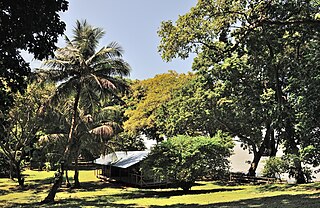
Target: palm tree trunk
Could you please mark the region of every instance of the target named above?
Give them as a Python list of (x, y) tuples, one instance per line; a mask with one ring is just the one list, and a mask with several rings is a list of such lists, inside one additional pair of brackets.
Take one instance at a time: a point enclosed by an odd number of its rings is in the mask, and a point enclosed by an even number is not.
[(79, 159), (80, 145), (80, 141), (78, 141), (76, 146), (75, 153), (75, 158), (74, 163), (75, 161), (74, 169), (75, 173), (74, 174), (74, 188), (80, 188), (79, 175), (79, 163), (78, 165)]
[(79, 176), (79, 171), (78, 162), (78, 158), (75, 158), (75, 164), (74, 169), (75, 173), (74, 174), (74, 188), (78, 188), (80, 187)]
[(49, 203), (53, 203), (54, 201), (55, 196), (58, 190), (62, 183), (63, 179), (63, 168), (60, 169), (62, 170), (55, 174), (55, 179), (54, 183), (49, 192), (47, 196), (41, 203), (45, 203), (43, 204)]
[(42, 202), (43, 203), (53, 203), (54, 201), (55, 196), (62, 183), (65, 166), (65, 162), (66, 164), (66, 168), (70, 162), (72, 149), (74, 145), (75, 141), (75, 140), (73, 135), (75, 130), (77, 117), (78, 117), (78, 108), (81, 90), (81, 86), (79, 84), (77, 87), (77, 91), (73, 108), (73, 114), (71, 122), (71, 125), (68, 137), (68, 143), (65, 149), (61, 162), (61, 172), (56, 175), (54, 184), (50, 190), (48, 195), (47, 196)]

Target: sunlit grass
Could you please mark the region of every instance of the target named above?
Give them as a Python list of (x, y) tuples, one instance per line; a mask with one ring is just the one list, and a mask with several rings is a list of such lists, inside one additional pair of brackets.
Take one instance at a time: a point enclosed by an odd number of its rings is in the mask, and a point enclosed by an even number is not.
[[(96, 178), (93, 171), (85, 170), (80, 172), (80, 179), (82, 186), (80, 189), (71, 189), (63, 188), (58, 192), (55, 204), (45, 205), (38, 204), (47, 194), (53, 178), (54, 172), (36, 171), (27, 170), (23, 173), (26, 175), (26, 188), (23, 190), (17, 188), (17, 183), (8, 179), (0, 179), (0, 207), (150, 207), (154, 208), (165, 207), (180, 207), (184, 208), (199, 207), (223, 207), (227, 208), (232, 207), (256, 207), (271, 208), (282, 207), (286, 208), (297, 207), (320, 207), (318, 202), (320, 197), (320, 183), (301, 185), (300, 186), (288, 184), (255, 186), (251, 185), (245, 186), (224, 186), (211, 182), (200, 182), (188, 193), (183, 193), (182, 190), (173, 188), (163, 189), (141, 189), (128, 187), (117, 184), (109, 184)], [(72, 170), (69, 174), (70, 180), (73, 175)]]

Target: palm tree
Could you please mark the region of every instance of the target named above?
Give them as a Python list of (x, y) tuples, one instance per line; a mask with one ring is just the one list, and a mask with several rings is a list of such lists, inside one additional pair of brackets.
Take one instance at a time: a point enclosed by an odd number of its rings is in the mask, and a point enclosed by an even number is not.
[(128, 86), (122, 78), (124, 76), (128, 76), (130, 72), (130, 67), (122, 58), (122, 49), (115, 41), (97, 51), (99, 41), (105, 33), (101, 28), (97, 28), (90, 25), (85, 21), (77, 21), (73, 33), (73, 39), (71, 40), (65, 36), (66, 43), (66, 47), (58, 49), (54, 58), (45, 62), (46, 69), (36, 71), (40, 75), (38, 76), (57, 82), (59, 85), (56, 92), (51, 99), (51, 103), (54, 103), (62, 98), (65, 98), (71, 95), (74, 97), (70, 127), (68, 135), (68, 142), (62, 158), (61, 170), (56, 179), (55, 182), (48, 195), (43, 202), (53, 202), (56, 193), (62, 182), (64, 169), (70, 162), (72, 151), (77, 142), (75, 135), (76, 126), (78, 117), (78, 110), (80, 103), (87, 108), (86, 111), (90, 112), (96, 102), (107, 96), (117, 97), (116, 93), (128, 89)]
[[(117, 106), (108, 106), (101, 108), (95, 108), (93, 114), (87, 114), (82, 110), (80, 109), (75, 131), (74, 132), (74, 137), (76, 138), (77, 142), (73, 149), (71, 158), (72, 158), (74, 162), (75, 178), (75, 185), (81, 186), (78, 178), (78, 159), (80, 155), (91, 159), (106, 153), (113, 152), (114, 149), (121, 146), (121, 142), (116, 137), (118, 133), (122, 131), (121, 124), (122, 120), (120, 116), (122, 115)], [(68, 105), (63, 104), (65, 107), (59, 105), (58, 109), (53, 109), (49, 112), (47, 112), (47, 116), (51, 121), (55, 119), (54, 125), (51, 124), (50, 126), (45, 128), (45, 133), (41, 138), (38, 143), (39, 148), (42, 150), (42, 154), (51, 156), (52, 155), (63, 155), (63, 150), (68, 139), (68, 132), (70, 128), (68, 109)], [(67, 187), (70, 187), (70, 183), (68, 177), (68, 170), (65, 168), (66, 183)]]

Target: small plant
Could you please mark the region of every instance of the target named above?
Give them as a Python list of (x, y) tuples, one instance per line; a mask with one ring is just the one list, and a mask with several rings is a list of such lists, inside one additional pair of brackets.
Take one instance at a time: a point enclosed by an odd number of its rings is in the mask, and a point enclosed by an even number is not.
[(44, 169), (45, 170), (49, 172), (51, 169), (51, 163), (49, 162), (45, 162), (44, 166), (45, 164)]

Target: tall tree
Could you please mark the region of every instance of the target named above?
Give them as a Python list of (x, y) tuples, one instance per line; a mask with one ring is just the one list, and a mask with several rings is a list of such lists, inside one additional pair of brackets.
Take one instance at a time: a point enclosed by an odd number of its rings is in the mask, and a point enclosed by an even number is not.
[[(74, 134), (77, 141), (75, 146), (71, 155), (71, 160), (74, 162), (72, 166), (75, 172), (75, 187), (79, 187), (80, 183), (78, 179), (79, 174), (78, 165), (78, 160), (80, 155), (86, 159), (92, 160), (107, 152), (111, 152), (118, 146), (120, 146), (120, 141), (117, 141), (116, 136), (122, 129), (119, 122), (123, 119), (119, 118), (121, 115), (117, 109), (117, 106), (102, 106), (102, 109), (94, 109), (93, 114), (84, 114), (84, 111), (80, 109)], [(47, 109), (45, 119), (48, 124), (43, 128), (43, 132), (41, 138), (38, 143), (38, 150), (41, 154), (46, 156), (46, 161), (48, 162), (57, 163), (58, 155), (62, 155), (65, 147), (68, 141), (68, 135), (71, 125), (70, 120), (70, 110), (73, 106), (73, 99), (67, 99), (64, 104), (60, 104), (52, 109)], [(66, 172), (66, 183), (67, 187), (71, 187), (67, 173), (68, 170), (66, 166), (65, 170)], [(55, 121), (53, 124), (50, 122)]]
[(130, 74), (130, 66), (121, 58), (123, 50), (117, 43), (113, 42), (107, 46), (101, 48), (100, 50), (96, 51), (100, 40), (103, 36), (104, 32), (101, 28), (97, 28), (90, 25), (85, 21), (77, 21), (73, 31), (74, 35), (72, 41), (66, 37), (66, 47), (58, 49), (54, 58), (45, 62), (49, 69), (38, 70), (38, 75), (60, 83), (55, 94), (52, 99), (53, 101), (63, 97), (74, 96), (74, 100), (70, 125), (70, 129), (68, 135), (68, 142), (63, 155), (61, 166), (61, 171), (48, 195), (44, 200), (45, 203), (54, 201), (55, 194), (60, 186), (62, 181), (64, 169), (70, 162), (72, 152), (77, 145), (77, 139), (75, 135), (76, 126), (79, 115), (79, 103), (86, 104), (86, 112), (90, 113), (94, 104), (107, 96), (117, 97), (116, 92), (128, 89), (126, 82), (121, 78)]
[(18, 181), (20, 187), (24, 187), (24, 178), (22, 174), (23, 166), (26, 162), (30, 161), (32, 150), (34, 149), (34, 145), (37, 141), (39, 136), (38, 132), (40, 129), (42, 124), (42, 120), (38, 112), (41, 107), (42, 103), (52, 94), (55, 89), (53, 85), (38, 85), (33, 83), (28, 86), (26, 91), (23, 95), (18, 92), (14, 95), (15, 102), (8, 113), (8, 117), (7, 124), (4, 128), (6, 133), (4, 138), (0, 142), (0, 149), (5, 155), (7, 160), (10, 164), (10, 170), (11, 178), (16, 177)]
[[(189, 13), (179, 17), (175, 26), (171, 21), (163, 22), (159, 32), (161, 42), (159, 48), (163, 58), (168, 61), (176, 57), (187, 58), (190, 52), (196, 52), (197, 56), (194, 62), (193, 68), (206, 77), (214, 88), (218, 85), (223, 87), (223, 91), (220, 95), (223, 116), (218, 118), (228, 131), (237, 136), (255, 152), (254, 157), (248, 174), (254, 174), (261, 157), (268, 143), (275, 139), (284, 142), (287, 152), (299, 156), (299, 148), (302, 138), (297, 128), (299, 111), (297, 111), (296, 102), (300, 95), (296, 87), (299, 71), (306, 71), (303, 53), (309, 53), (308, 45), (319, 39), (320, 24), (319, 15), (319, 1), (283, 1), (273, 0), (263, 1), (259, 0), (253, 1), (209, 1), (199, 0), (196, 6), (191, 9)], [(305, 182), (301, 164), (301, 161), (296, 161), (296, 171), (294, 175), (298, 183)], [(240, 122), (234, 122), (230, 119), (226, 120), (226, 116)], [(298, 85), (303, 89), (306, 85)]]
[(1, 24), (0, 31), (0, 109), (0, 137), (2, 140), (4, 128), (3, 128), (8, 118), (6, 113), (13, 101), (12, 94), (18, 91), (23, 91), (26, 87), (26, 78), (29, 74), (31, 70), (28, 63), (23, 58), (20, 53), (21, 50), (25, 50), (34, 55), (35, 58), (40, 60), (44, 58), (48, 58), (56, 48), (55, 44), (58, 40), (58, 36), (62, 35), (65, 29), (65, 24), (60, 19), (59, 12), (67, 11), (68, 5), (68, 1), (64, 0), (24, 0), (20, 1), (4, 0), (0, 2), (0, 20)]
[(193, 78), (185, 82), (181, 88), (173, 92), (172, 99), (162, 104), (157, 111), (156, 122), (161, 132), (168, 137), (186, 134), (190, 136), (196, 136), (200, 135), (207, 136), (213, 136), (220, 129), (213, 113), (216, 104), (214, 99), (215, 92), (205, 87), (206, 84), (204, 79), (199, 76), (193, 76)]
[(142, 133), (146, 135), (150, 138), (158, 141), (161, 140), (161, 132), (159, 128), (156, 123), (156, 118), (159, 107), (160, 107), (167, 102), (172, 99), (173, 92), (181, 87), (188, 80), (192, 78), (193, 74), (179, 74), (173, 71), (169, 71), (171, 72), (157, 75), (153, 78), (148, 79), (141, 81), (137, 81), (132, 84), (132, 91), (131, 95), (127, 98), (127, 102), (128, 108), (125, 113), (128, 117), (128, 120), (124, 122), (124, 127), (126, 131), (138, 133)]

